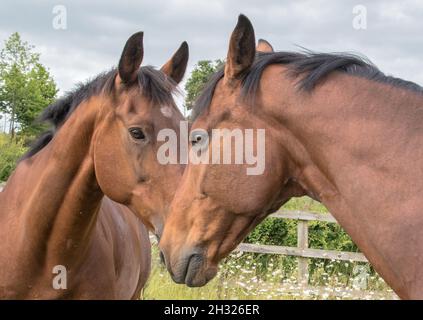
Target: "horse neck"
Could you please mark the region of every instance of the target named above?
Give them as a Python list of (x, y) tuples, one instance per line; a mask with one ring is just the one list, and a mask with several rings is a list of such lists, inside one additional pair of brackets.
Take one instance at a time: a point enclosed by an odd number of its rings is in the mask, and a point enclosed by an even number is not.
[[(422, 136), (423, 132), (423, 95), (414, 92), (361, 78), (336, 73), (310, 93), (295, 93), (290, 99), (289, 105), (285, 104), (279, 111), (284, 126), (295, 139), (294, 149), (300, 145), (293, 153), (300, 164), (299, 171), (304, 176), (303, 183), (315, 196), (329, 197), (334, 193), (339, 194), (354, 204), (356, 196), (362, 200), (353, 207), (360, 211), (370, 205), (363, 198), (381, 198), (381, 202), (386, 203), (388, 196), (380, 197), (380, 176), (394, 178), (403, 177), (394, 183), (390, 183), (384, 186), (387, 193), (414, 194), (414, 190), (405, 183), (402, 190), (398, 190), (398, 183), (418, 173), (423, 173), (420, 168), (411, 169), (412, 165), (404, 166), (410, 161), (420, 161), (421, 157), (419, 147), (423, 146)], [(377, 199), (369, 201), (374, 204)]]
[[(419, 252), (423, 254), (420, 244), (423, 238), (418, 229), (423, 222), (420, 212), (423, 207), (423, 200), (419, 195), (423, 190), (423, 168), (422, 164), (423, 136), (423, 96), (415, 92), (340, 73), (335, 73), (310, 93), (292, 93), (284, 102), (280, 101), (278, 118), (295, 140), (291, 152), (299, 165), (294, 175), (308, 194), (316, 196), (327, 207), (388, 283), (403, 297), (413, 296), (413, 289), (404, 285), (417, 276), (415, 267), (415, 258)], [(278, 88), (283, 92), (293, 91), (292, 85)], [(416, 227), (404, 224), (405, 220), (414, 221)], [(409, 232), (417, 232), (412, 242), (409, 236)]]
[(60, 264), (70, 266), (78, 262), (88, 246), (88, 242), (103, 195), (96, 181), (91, 144), (97, 118), (98, 103), (92, 101), (79, 106), (58, 131), (50, 143), (36, 155), (20, 163), (7, 185), (7, 190), (15, 203), (11, 205), (19, 209), (14, 213), (19, 222), (16, 233), (25, 232), (23, 250), (30, 256), (45, 255), (45, 262), (52, 266)]

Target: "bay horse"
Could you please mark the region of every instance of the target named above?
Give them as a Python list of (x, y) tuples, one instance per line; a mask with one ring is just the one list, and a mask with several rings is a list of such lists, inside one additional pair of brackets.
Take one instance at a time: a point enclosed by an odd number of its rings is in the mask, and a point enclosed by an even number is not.
[(41, 119), (52, 123), (56, 130), (45, 133), (22, 159), (0, 194), (0, 299), (138, 299), (150, 271), (151, 248), (147, 228), (155, 233), (160, 234), (167, 209), (183, 171), (182, 165), (160, 165), (155, 156), (160, 145), (155, 136), (163, 128), (177, 130), (183, 117), (174, 103), (173, 95), (184, 74), (188, 58), (188, 47), (185, 41), (170, 60), (159, 71), (149, 66), (140, 67), (143, 57), (143, 32), (137, 32), (128, 39), (122, 53), (118, 67), (99, 75), (91, 81), (78, 87), (50, 106), (43, 112)]
[(246, 175), (247, 164), (188, 164), (172, 203), (160, 244), (169, 271), (176, 282), (201, 287), (216, 275), (218, 262), (237, 246), (248, 233), (269, 214), (293, 197), (307, 195), (323, 203), (362, 251), (376, 270), (402, 299), (423, 299), (423, 88), (414, 83), (385, 75), (367, 60), (350, 54), (325, 54), (309, 52), (272, 52), (272, 48), (264, 41), (259, 41), (260, 52), (256, 51), (254, 30), (248, 18), (241, 15), (231, 37), (225, 67), (214, 75), (202, 93), (195, 107), (190, 135), (191, 144), (210, 151), (217, 143), (203, 135), (215, 128), (265, 129), (265, 169), (261, 175)]

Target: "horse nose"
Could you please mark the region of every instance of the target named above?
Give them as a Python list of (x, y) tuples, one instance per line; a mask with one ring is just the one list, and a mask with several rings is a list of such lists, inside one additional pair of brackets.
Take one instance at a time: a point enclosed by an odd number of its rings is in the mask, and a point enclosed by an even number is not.
[(203, 267), (205, 258), (204, 258), (203, 254), (193, 253), (186, 261), (186, 265), (184, 275), (184, 281), (187, 286), (192, 287), (202, 286), (205, 283), (198, 284), (196, 280)]
[(191, 287), (204, 285), (205, 282), (201, 281), (199, 282), (197, 279), (200, 273), (200, 278), (202, 273), (205, 262), (205, 257), (200, 250), (187, 250), (177, 258), (168, 260), (169, 257), (164, 253), (165, 264), (174, 282), (181, 284), (185, 284)]

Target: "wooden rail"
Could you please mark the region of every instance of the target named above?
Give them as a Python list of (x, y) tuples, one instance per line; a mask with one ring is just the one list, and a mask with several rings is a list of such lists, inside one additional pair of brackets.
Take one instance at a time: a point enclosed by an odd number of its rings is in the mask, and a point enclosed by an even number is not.
[(269, 245), (262, 245), (242, 243), (238, 246), (236, 250), (244, 252), (262, 253), (269, 254), (279, 254), (299, 257), (298, 258), (298, 281), (307, 284), (309, 271), (308, 270), (308, 258), (314, 258), (362, 262), (369, 262), (362, 253), (337, 251), (333, 250), (313, 249), (308, 247), (308, 221), (319, 221), (333, 223), (338, 223), (332, 215), (301, 211), (284, 210), (282, 209), (268, 216), (271, 217), (298, 220), (297, 233), (297, 247), (292, 247)]

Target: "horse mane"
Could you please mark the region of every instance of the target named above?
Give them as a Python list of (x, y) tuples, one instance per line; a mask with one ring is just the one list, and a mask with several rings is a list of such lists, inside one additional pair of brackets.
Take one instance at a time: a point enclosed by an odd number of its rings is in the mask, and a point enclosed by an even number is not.
[[(23, 156), (21, 160), (27, 159), (35, 154), (45, 147), (53, 138), (55, 134), (82, 102), (93, 96), (101, 95), (101, 93), (108, 94), (112, 92), (114, 88), (117, 69), (113, 67), (110, 71), (101, 73), (94, 78), (84, 83), (77, 84), (75, 88), (44, 109), (37, 121), (41, 123), (50, 123), (52, 128), (43, 133), (31, 144), (30, 148)], [(144, 66), (139, 69), (138, 76), (138, 85), (143, 95), (152, 103), (156, 105), (173, 104), (173, 94), (177, 87), (176, 83), (162, 72), (150, 66)]]
[[(241, 97), (247, 100), (250, 104), (254, 102), (255, 96), (259, 88), (260, 80), (263, 72), (266, 67), (270, 65), (279, 64), (287, 65), (290, 75), (294, 78), (300, 78), (297, 84), (300, 91), (311, 92), (319, 82), (323, 80), (326, 76), (335, 71), (339, 71), (351, 75), (362, 77), (373, 81), (385, 83), (393, 86), (402, 88), (423, 94), (423, 88), (415, 83), (398, 78), (386, 75), (382, 72), (368, 59), (359, 55), (350, 53), (317, 53), (306, 50), (303, 52), (285, 52), (257, 53), (255, 60), (249, 71), (242, 77), (241, 92)], [(194, 106), (191, 119), (195, 120), (203, 111), (209, 107), (217, 84), (224, 75), (224, 66), (212, 75), (204, 87)]]

